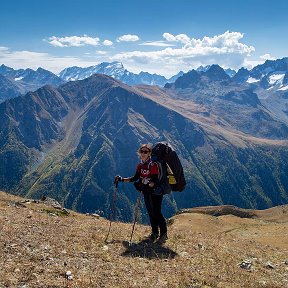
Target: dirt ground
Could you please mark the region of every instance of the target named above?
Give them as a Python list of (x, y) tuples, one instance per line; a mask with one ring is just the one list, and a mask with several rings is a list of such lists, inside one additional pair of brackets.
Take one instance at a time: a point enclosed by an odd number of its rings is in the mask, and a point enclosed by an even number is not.
[[(227, 207), (202, 207), (197, 210), (190, 209), (169, 219), (169, 240), (162, 246), (142, 242), (143, 236), (149, 233), (149, 226), (137, 224), (132, 245), (128, 243), (132, 227), (131, 223), (113, 222), (107, 244), (105, 240), (109, 226), (108, 220), (91, 215), (84, 215), (72, 211), (68, 214), (60, 209), (41, 203), (25, 202), (24, 199), (0, 192), (0, 287), (126, 287), (203, 287), (288, 287), (288, 206), (280, 206), (261, 211), (254, 211), (245, 218), (233, 215), (237, 208), (227, 211)], [(66, 274), (69, 270), (71, 273), (70, 280)]]

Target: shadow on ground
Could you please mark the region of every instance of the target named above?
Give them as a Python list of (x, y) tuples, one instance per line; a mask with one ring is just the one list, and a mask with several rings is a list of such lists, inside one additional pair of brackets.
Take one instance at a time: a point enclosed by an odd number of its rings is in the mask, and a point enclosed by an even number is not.
[(179, 255), (174, 251), (166, 247), (156, 244), (152, 243), (148, 243), (144, 241), (142, 241), (138, 243), (132, 243), (131, 245), (129, 241), (124, 241), (122, 242), (123, 246), (127, 249), (121, 255), (121, 256), (128, 257), (138, 257), (150, 259), (172, 259)]

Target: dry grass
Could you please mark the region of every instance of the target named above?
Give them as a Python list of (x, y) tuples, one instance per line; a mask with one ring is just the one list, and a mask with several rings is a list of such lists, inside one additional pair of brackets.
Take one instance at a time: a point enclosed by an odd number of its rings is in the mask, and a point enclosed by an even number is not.
[[(149, 232), (149, 226), (137, 225), (134, 238), (136, 245), (131, 246), (127, 244), (131, 231), (131, 224), (119, 223), (112, 223), (111, 236), (108, 243), (103, 243), (110, 223), (106, 220), (71, 212), (68, 217), (51, 213), (50, 208), (42, 204), (26, 203), (27, 208), (11, 204), (20, 199), (0, 192), (0, 287), (146, 287), (260, 287), (288, 287), (288, 265), (284, 263), (288, 258), (288, 243), (287, 239), (288, 223), (287, 214), (273, 211), (274, 215), (283, 215), (275, 220), (261, 217), (250, 219), (227, 215), (217, 217), (198, 213), (188, 213), (175, 216), (173, 223), (169, 228), (169, 239), (163, 247), (141, 243), (141, 237)], [(238, 266), (245, 259), (250, 259), (253, 267), (248, 271)], [(70, 269), (74, 280), (67, 280), (64, 275)], [(274, 265), (274, 270), (266, 267), (268, 260)]]

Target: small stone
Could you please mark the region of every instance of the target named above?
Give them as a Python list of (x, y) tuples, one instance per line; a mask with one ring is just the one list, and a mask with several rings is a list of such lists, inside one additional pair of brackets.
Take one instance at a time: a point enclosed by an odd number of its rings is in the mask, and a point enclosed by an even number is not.
[(109, 249), (110, 248), (106, 245), (104, 245), (102, 249), (105, 251), (108, 251)]
[(250, 268), (251, 270), (252, 264), (251, 260), (244, 260), (244, 262), (243, 260), (241, 264), (240, 262), (240, 268), (249, 270)]
[(16, 207), (20, 207), (27, 208), (27, 206), (22, 203), (23, 202), (18, 201), (16, 202), (15, 203)]
[(180, 257), (187, 258), (191, 257), (190, 256), (186, 251), (181, 252), (179, 253)]
[(267, 262), (265, 266), (266, 268), (271, 269), (275, 269), (275, 264), (274, 266), (271, 262)]
[(69, 280), (73, 280), (72, 272), (71, 271), (67, 271), (65, 274), (67, 279)]
[(285, 260), (284, 263), (286, 265), (288, 265), (288, 260)]
[(202, 243), (198, 243), (198, 245), (197, 245), (199, 250), (203, 250), (204, 248), (204, 247)]
[(83, 258), (87, 257), (87, 252), (82, 251), (81, 254)]
[(70, 214), (70, 210), (69, 212), (66, 208), (62, 208), (62, 212), (66, 215), (69, 215)]

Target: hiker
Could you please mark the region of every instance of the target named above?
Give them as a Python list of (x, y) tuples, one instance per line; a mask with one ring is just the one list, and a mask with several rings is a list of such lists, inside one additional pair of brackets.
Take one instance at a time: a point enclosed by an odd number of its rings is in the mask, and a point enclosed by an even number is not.
[(137, 190), (142, 192), (144, 196), (145, 205), (148, 213), (152, 230), (150, 235), (145, 238), (145, 241), (150, 242), (156, 243), (161, 245), (165, 243), (168, 238), (167, 235), (167, 228), (166, 221), (161, 211), (161, 206), (163, 198), (163, 193), (159, 186), (158, 173), (159, 175), (159, 168), (157, 163), (152, 161), (151, 156), (152, 148), (150, 144), (144, 144), (139, 147), (137, 154), (138, 154), (140, 158), (140, 163), (137, 164), (135, 175), (131, 177), (124, 178), (118, 175), (115, 178), (116, 181), (130, 182), (134, 182), (134, 185)]

